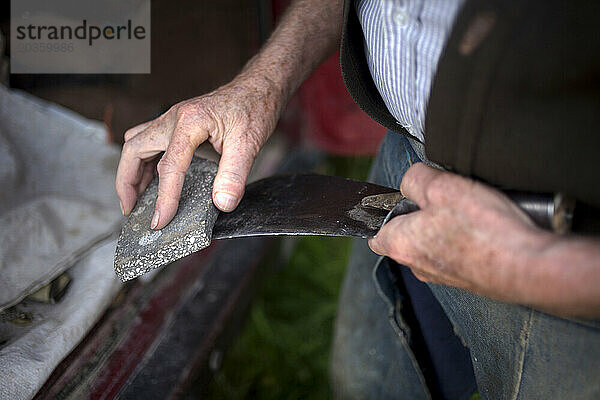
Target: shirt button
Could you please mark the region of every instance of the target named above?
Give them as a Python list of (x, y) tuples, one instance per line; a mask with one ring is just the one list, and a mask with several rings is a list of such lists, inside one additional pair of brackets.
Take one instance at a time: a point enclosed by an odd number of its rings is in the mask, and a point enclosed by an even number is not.
[(406, 25), (408, 21), (408, 17), (406, 13), (403, 11), (398, 11), (393, 14), (393, 18), (394, 20), (397, 25), (402, 26)]

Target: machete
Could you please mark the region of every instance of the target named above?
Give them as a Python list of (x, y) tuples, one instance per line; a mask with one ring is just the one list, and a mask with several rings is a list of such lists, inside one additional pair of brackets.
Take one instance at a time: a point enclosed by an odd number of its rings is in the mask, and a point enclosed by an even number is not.
[[(216, 162), (194, 158), (185, 178), (177, 214), (167, 226), (159, 230), (151, 230), (150, 225), (158, 190), (158, 182), (156, 177), (141, 196), (122, 229), (117, 245), (114, 264), (116, 274), (124, 281), (129, 280), (209, 246), (212, 240), (265, 235), (303, 235), (348, 236), (364, 238), (373, 237), (384, 223), (394, 216), (404, 214), (418, 210), (418, 206), (394, 189), (370, 183), (339, 177), (314, 174), (299, 174), (275, 176), (260, 180), (248, 185), (243, 198), (236, 209), (229, 213), (220, 213), (212, 203), (212, 186), (217, 169)], [(557, 209), (568, 218), (571, 208), (556, 203), (556, 198), (545, 196), (532, 197), (528, 195), (507, 193), (539, 225), (547, 228), (564, 229), (553, 226)]]

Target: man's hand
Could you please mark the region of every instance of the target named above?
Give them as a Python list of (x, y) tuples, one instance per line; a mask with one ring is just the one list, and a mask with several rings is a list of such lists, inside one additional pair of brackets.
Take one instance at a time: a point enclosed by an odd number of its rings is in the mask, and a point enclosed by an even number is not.
[(504, 297), (516, 272), (506, 258), (515, 255), (528, 255), (539, 248), (539, 243), (535, 240), (537, 229), (524, 213), (503, 194), (474, 181), (417, 163), (406, 172), (401, 185), (402, 194), (417, 203), (422, 210), (407, 215), (394, 218), (381, 229), (375, 238), (370, 240), (369, 245), (376, 253), (389, 256), (399, 263), (409, 266), (420, 280), (451, 285), (493, 297)]
[(125, 133), (125, 141), (117, 173), (116, 188), (124, 215), (128, 215), (134, 207), (138, 195), (142, 193), (152, 179), (155, 166), (159, 176), (159, 185), (154, 217), (151, 224), (153, 229), (159, 229), (165, 226), (176, 213), (186, 170), (189, 166), (195, 149), (207, 139), (222, 156), (213, 189), (213, 202), (223, 211), (230, 211), (235, 208), (243, 195), (245, 184), (255, 156), (275, 127), (281, 100), (276, 97), (276, 92), (268, 86), (268, 82), (239, 77), (239, 78), (209, 94), (181, 102), (156, 119), (134, 127)]
[(562, 315), (600, 316), (600, 261), (600, 247), (597, 241), (576, 237), (563, 237), (538, 229), (522, 211), (502, 193), (475, 181), (417, 163), (406, 172), (400, 188), (404, 195), (418, 204), (421, 210), (407, 215), (395, 217), (380, 230), (376, 237), (369, 241), (370, 248), (378, 254), (388, 256), (401, 264), (409, 266), (419, 280), (450, 285), (503, 301), (524, 304)]
[(258, 54), (248, 62), (241, 73), (230, 83), (209, 94), (178, 103), (157, 119), (137, 126), (127, 131), (115, 185), (124, 215), (129, 215), (136, 202), (137, 196), (143, 192), (153, 177), (154, 169), (157, 165), (159, 180), (158, 197), (151, 225), (152, 229), (160, 229), (168, 224), (176, 212), (185, 174), (197, 146), (207, 139), (222, 156), (213, 189), (213, 201), (221, 211), (232, 211), (241, 199), (249, 172), (256, 154), (272, 132), (286, 101), (312, 71), (337, 49), (341, 35), (343, 0), (295, 0), (268, 41)]

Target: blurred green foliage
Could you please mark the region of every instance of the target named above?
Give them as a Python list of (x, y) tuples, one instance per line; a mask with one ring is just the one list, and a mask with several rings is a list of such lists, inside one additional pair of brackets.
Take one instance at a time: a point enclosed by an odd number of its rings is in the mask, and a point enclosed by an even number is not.
[[(253, 302), (245, 328), (225, 356), (222, 367), (215, 375), (210, 392), (210, 399), (327, 399), (331, 397), (328, 379), (328, 368), (332, 336), (339, 292), (349, 254), (351, 240), (346, 238), (302, 237), (285, 239), (296, 243), (289, 263), (269, 276)], [(362, 180), (366, 179), (372, 158), (329, 157), (317, 171), (325, 174), (342, 176)]]
[(338, 293), (348, 256), (350, 239), (336, 238), (304, 237), (299, 239), (289, 264), (269, 277), (253, 304), (246, 327), (234, 345), (226, 354), (222, 368), (215, 376), (211, 398), (218, 399), (330, 399), (328, 380), (328, 365), (334, 318), (336, 314)]

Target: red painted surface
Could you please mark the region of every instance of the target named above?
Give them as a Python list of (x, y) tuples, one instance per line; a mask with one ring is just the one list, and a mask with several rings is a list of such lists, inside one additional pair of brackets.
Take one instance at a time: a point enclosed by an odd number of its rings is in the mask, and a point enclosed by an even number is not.
[[(56, 369), (36, 396), (36, 400), (51, 399), (78, 377), (81, 369), (101, 366), (101, 370), (97, 376), (91, 376), (92, 380), (83, 385), (87, 387), (87, 397), (91, 399), (111, 399), (115, 397), (147, 353), (165, 325), (169, 316), (186, 295), (187, 291), (195, 282), (212, 255), (214, 249), (219, 246), (218, 243), (199, 253), (194, 254), (171, 266), (169, 271), (162, 271), (168, 275), (167, 279), (161, 280), (159, 286), (149, 289), (152, 291), (146, 304), (142, 305), (132, 324), (126, 327), (126, 331), (122, 339), (110, 353), (100, 355), (108, 359), (94, 359), (105, 341), (110, 339), (120, 320), (128, 318), (127, 313), (131, 310), (130, 306), (144, 295), (148, 287), (155, 284), (154, 281), (145, 285), (137, 281), (134, 287), (128, 291), (125, 300), (100, 321), (77, 347)], [(81, 389), (82, 382), (77, 384)]]
[(317, 144), (319, 148), (335, 154), (352, 155), (368, 155), (375, 154), (379, 144), (385, 135), (386, 129), (374, 121), (356, 105), (347, 90), (342, 79), (338, 53), (317, 69), (301, 87), (299, 93), (304, 111), (306, 131), (311, 141)]
[[(300, 123), (302, 136), (307, 139), (319, 148), (333, 154), (348, 155), (371, 155), (376, 153), (379, 144), (385, 134), (386, 129), (374, 121), (356, 105), (347, 90), (342, 79), (338, 53), (330, 58), (315, 71), (299, 89), (298, 94), (300, 101), (301, 111), (299, 116), (295, 116), (294, 121)], [(273, 16), (278, 22), (290, 0), (273, 0)]]
[[(95, 400), (110, 399), (115, 398), (119, 391), (140, 363), (154, 341), (161, 331), (170, 314), (185, 295), (187, 289), (194, 283), (202, 268), (198, 268), (198, 265), (206, 265), (207, 259), (205, 251), (186, 258), (182, 265), (177, 266), (177, 272), (160, 288), (153, 295), (149, 302), (141, 309), (127, 335), (109, 357), (104, 368), (96, 378), (89, 389), (89, 398)], [(213, 245), (208, 249), (212, 249), (218, 245)]]

